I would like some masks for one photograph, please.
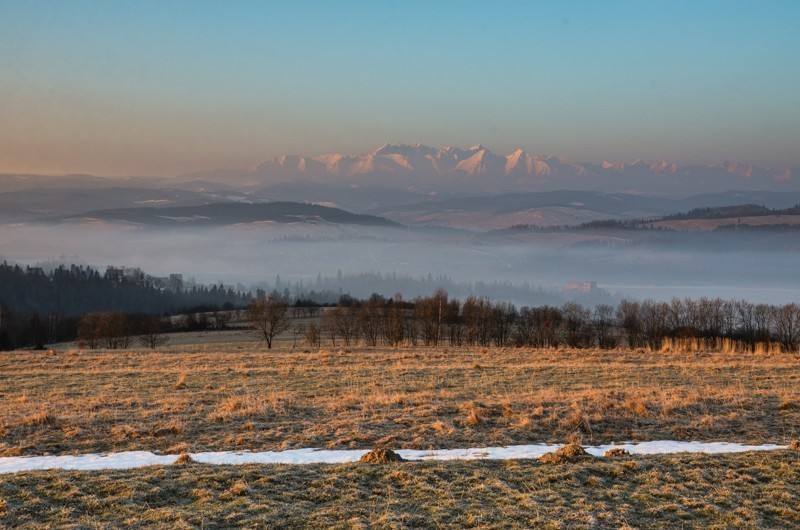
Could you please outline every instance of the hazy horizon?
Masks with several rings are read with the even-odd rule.
[[[143,173],[108,174],[86,171],[5,171],[0,168],[0,174],[13,175],[30,175],[53,176],[87,175],[114,180],[120,180],[133,177],[138,178],[170,179],[196,173],[208,173],[216,171],[240,170],[252,172],[259,164],[285,156],[293,156],[309,159],[316,159],[340,155],[346,157],[355,158],[371,154],[384,146],[410,147],[419,146],[441,149],[453,148],[466,151],[477,147],[481,147],[498,156],[508,156],[519,150],[530,156],[541,158],[553,157],[577,164],[589,164],[599,166],[605,163],[610,163],[616,166],[623,164],[629,165],[636,162],[644,162],[655,165],[661,163],[674,163],[680,167],[721,167],[727,165],[745,167],[750,166],[773,170],[787,170],[798,169],[793,166],[766,165],[753,164],[744,160],[700,160],[690,163],[679,163],[675,160],[659,157],[648,158],[639,156],[627,158],[602,157],[590,159],[570,159],[558,153],[531,151],[519,146],[507,151],[499,150],[484,142],[478,142],[467,145],[457,145],[450,143],[439,145],[431,145],[415,141],[379,142],[368,148],[357,151],[345,151],[337,152],[331,150],[305,153],[293,152],[270,153],[259,159],[255,163],[224,166],[204,167],[178,173],[147,174]]]
[[[354,2],[228,3],[206,2],[17,2],[2,0],[0,4],[0,95],[0,173],[131,175],[167,176],[219,168],[245,168],[279,154],[366,153],[384,142],[466,146],[482,143],[500,154],[521,148],[532,154],[550,154],[581,162],[649,160],[703,165],[727,161],[776,168],[800,167],[796,139],[800,133],[800,71],[796,67],[800,38],[794,24],[800,17],[800,4],[731,2],[648,4],[629,2],[529,4],[508,2],[410,2],[365,4]]]
[[[727,1],[647,3],[619,0],[604,2],[355,1],[217,2],[208,0],[0,1],[0,174],[56,174],[56,178],[0,178],[0,255],[24,262],[76,255],[90,263],[141,266],[156,272],[181,272],[209,278],[269,279],[275,275],[309,277],[339,269],[352,275],[368,271],[447,275],[461,281],[531,282],[558,288],[571,281],[596,281],[629,292],[760,292],[762,297],[794,297],[798,225],[788,214],[768,233],[749,229],[700,235],[671,232],[662,245],[660,233],[554,234],[491,234],[490,230],[520,225],[555,226],[610,219],[651,218],[701,208],[754,204],[792,207],[800,189],[800,70],[798,66],[800,3]],[[190,207],[212,203],[263,204],[277,201],[318,204],[386,217],[409,227],[389,234],[296,211],[289,220],[242,218],[225,227],[162,231],[148,224],[155,218],[186,226],[225,223],[203,210],[150,211],[139,217],[118,212],[129,208]],[[119,184],[81,176],[149,177]],[[379,146],[419,143],[426,148]],[[285,154],[309,158],[274,159]]]

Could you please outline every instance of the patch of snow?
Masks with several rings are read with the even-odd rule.
[[[661,454],[694,453],[721,454],[754,451],[765,451],[787,449],[787,445],[768,444],[752,445],[724,442],[690,442],[663,440],[634,443],[628,442],[616,444],[585,447],[586,451],[595,456],[602,456],[606,450],[615,447],[626,449],[632,454],[647,455]]]
[[[21,471],[54,469],[87,471],[92,470],[115,469],[129,469],[155,465],[166,465],[173,464],[179,455],[158,455],[145,451],[131,451],[126,452],[103,454],[93,454],[57,456],[11,457],[0,458],[0,474],[17,472]]]
[[[179,455],[158,455],[143,450],[117,453],[55,456],[7,457],[0,458],[0,474],[24,471],[53,469],[74,470],[130,469],[148,466],[174,464]],[[220,465],[267,464],[337,464],[357,462],[369,450],[323,450],[308,448],[280,451],[253,452],[241,451],[232,451],[192,453],[190,458],[199,463]],[[725,454],[752,451],[766,451],[786,449],[786,445],[768,444],[756,445],[722,442],[688,442],[663,440],[636,443],[629,442],[583,447],[590,454],[597,457],[603,457],[608,449],[615,448],[625,449],[632,455],[655,455],[687,453]],[[395,451],[406,460],[468,460],[487,459],[491,460],[534,459],[561,448],[563,444],[533,444],[516,446],[430,450],[401,450]]]
[[[356,462],[369,450],[322,450],[310,448],[279,451],[253,452],[235,451],[213,452],[191,454],[192,460],[202,463],[221,465],[237,465],[254,463],[263,464],[316,464],[320,463],[335,464]]]

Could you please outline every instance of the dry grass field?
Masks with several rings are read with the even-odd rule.
[[[139,350],[81,351],[67,347],[47,352],[20,351],[0,353],[0,456],[83,453],[128,450],[191,451],[301,448],[444,448],[578,440],[586,444],[628,440],[677,439],[785,443],[800,436],[800,359],[792,354],[669,353],[630,351],[416,348],[292,349],[285,339],[271,352],[245,334],[229,335],[224,343],[200,334],[195,345],[190,334],[157,352]],[[387,464],[211,466],[193,463],[122,471],[39,471],[0,475],[0,527],[114,528],[119,527],[191,528],[248,527],[418,528],[422,527],[505,528],[785,528],[800,525],[800,452],[786,450],[728,455],[623,456],[549,465],[536,460],[421,462]]]
[[[665,353],[638,351],[555,351],[436,348],[291,350],[284,342],[270,352],[254,341],[223,344],[181,344],[154,352],[141,350],[20,352],[0,353],[0,456],[79,453],[128,450],[195,451],[244,449],[267,450],[308,447],[421,449],[575,441],[590,444],[657,439],[785,443],[800,436],[800,358],[791,354]]]
[[[800,452],[778,451],[729,455],[686,455],[592,459],[586,462],[549,465],[530,460],[288,466],[207,466],[194,464],[103,472],[32,472],[0,476],[0,527],[139,528],[445,528],[785,528],[800,527]]]

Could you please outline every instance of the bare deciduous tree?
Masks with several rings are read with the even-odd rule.
[[[166,344],[169,340],[169,336],[163,333],[162,332],[160,320],[154,316],[149,316],[144,320],[142,331],[138,338],[140,345],[151,349],[155,349]]]
[[[420,335],[425,344],[431,346],[437,346],[442,338],[442,327],[448,303],[448,295],[445,290],[440,288],[431,297],[422,297],[416,300],[415,305],[415,317],[419,326]]]
[[[800,306],[793,303],[774,308],[774,318],[776,333],[778,339],[783,347],[788,351],[794,351],[800,339]]]
[[[513,331],[513,327],[518,315],[515,306],[509,303],[500,302],[492,304],[490,312],[491,318],[491,335],[496,346],[505,346],[510,340]]]
[[[617,306],[616,314],[617,320],[625,336],[628,346],[632,348],[639,347],[641,343],[641,335],[642,327],[640,313],[640,306],[638,302],[633,302],[623,299]]]
[[[359,314],[358,318],[361,333],[367,346],[376,346],[383,326],[384,307],[386,302],[380,295],[374,294],[359,309]]]
[[[78,325],[77,334],[77,341],[80,348],[98,349],[101,339],[101,319],[99,313],[88,313],[81,317]]]
[[[129,348],[131,340],[131,334],[127,316],[121,312],[107,312],[101,314],[101,326],[103,339],[107,348],[111,349],[122,348]]]
[[[357,307],[353,305],[342,305],[341,303],[331,311],[338,334],[344,342],[345,346],[349,346],[353,343],[357,343],[359,336],[359,312]]]
[[[398,346],[404,341],[406,328],[407,312],[403,305],[402,295],[396,293],[395,297],[388,302],[385,310],[384,327],[384,334],[386,342],[394,347]]]
[[[288,312],[289,307],[287,302],[274,293],[265,298],[260,298],[252,300],[247,312],[247,317],[257,335],[267,343],[267,348],[271,350],[274,337],[289,329],[290,323]]]
[[[753,317],[755,332],[755,342],[769,342],[771,337],[771,331],[774,319],[773,316],[772,306],[762,303],[755,306],[753,310]]]
[[[337,317],[336,319],[335,309],[328,309],[322,315],[322,328],[327,335],[331,342],[333,347],[336,347],[336,339],[338,335]]]
[[[596,339],[599,347],[603,349],[607,349],[615,347],[617,342],[613,331],[615,326],[614,313],[614,308],[606,304],[599,304],[594,309],[592,317],[592,322]]]
[[[642,333],[646,341],[646,345],[652,349],[657,349],[661,347],[662,340],[666,334],[669,309],[669,305],[664,302],[655,301],[651,299],[646,299],[640,305],[639,311]]]
[[[127,315],[121,312],[105,312],[101,313],[89,313],[82,316],[79,322],[77,333],[77,340],[80,347],[87,347],[91,349],[96,349],[102,345],[109,349],[126,348],[130,346],[131,338],[131,333]]]
[[[315,322],[310,322],[304,329],[304,338],[309,345],[319,347],[321,340],[321,331],[319,327]]]
[[[584,347],[588,345],[591,332],[589,325],[591,315],[588,309],[583,308],[581,305],[573,301],[567,301],[561,308],[562,324],[564,341],[568,347]]]

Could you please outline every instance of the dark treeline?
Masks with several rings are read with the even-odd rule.
[[[79,316],[89,313],[114,312],[159,315],[245,307],[250,299],[249,293],[235,292],[231,289],[220,286],[194,286],[184,289],[178,276],[162,279],[149,276],[136,269],[110,269],[104,275],[91,267],[75,266],[60,266],[47,273],[41,268],[22,267],[4,262],[0,265],[0,350],[26,346],[35,346],[74,339],[77,333]]]
[[[578,224],[550,225],[543,226],[528,224],[518,224],[505,228],[496,229],[489,232],[491,234],[499,234],[519,232],[538,232],[542,233],[571,232],[590,230],[616,230],[639,231],[666,231],[666,228],[654,227],[650,224],[657,220],[644,218],[628,219],[609,218],[586,222]]]
[[[450,345],[600,348],[622,347],[660,349],[688,343],[718,347],[721,340],[736,345],[736,349],[761,350],[764,345],[777,344],[784,350],[795,351],[800,341],[800,306],[796,304],[774,305],[716,299],[674,299],[670,302],[621,300],[617,305],[602,303],[591,306],[572,301],[559,304],[527,305],[519,308],[510,302],[498,302],[486,296],[451,297],[445,289],[407,301],[399,295],[389,298],[377,293],[362,300],[346,294],[338,294],[335,306],[320,312],[318,308],[329,300],[293,296],[291,290],[301,287],[276,281],[272,296],[287,306],[294,305],[293,315],[298,324],[292,327],[295,340],[318,346],[324,339],[332,344],[401,345]],[[89,267],[59,267],[51,273],[4,264],[0,265],[0,349],[41,345],[77,339],[83,347],[127,348],[135,339],[141,344],[156,347],[167,331],[225,328],[235,312],[251,303],[250,295],[215,286],[186,288],[159,285],[155,280],[137,273],[116,274],[122,269],[109,270],[104,276]],[[156,318],[168,314],[183,314],[181,318],[166,319]],[[266,291],[256,292],[256,299],[266,298]],[[333,297],[334,291],[325,291],[325,298]],[[325,285],[320,278],[315,286]]]
[[[172,332],[184,332],[228,329],[231,324],[241,325],[243,310],[210,310],[206,307],[191,308],[188,312],[166,317],[143,313],[128,313],[117,311],[91,312],[78,317],[65,317],[53,312],[43,318],[37,311],[28,315],[12,313],[0,305],[0,351],[25,347],[42,349],[48,344],[76,340],[79,347],[92,349],[101,348],[113,349],[127,348],[135,344],[153,348],[166,343],[166,334]],[[307,312],[295,314],[314,314],[319,311],[319,307],[312,307]]]
[[[781,306],[717,299],[674,299],[670,302],[622,300],[616,307],[602,303],[591,308],[570,301],[560,306],[516,307],[510,303],[493,301],[487,298],[470,297],[463,301],[451,298],[444,290],[438,290],[433,296],[417,298],[410,302],[374,295],[367,300],[355,300],[346,296],[336,307],[323,311],[320,323],[303,324],[296,332],[312,345],[319,345],[322,340],[349,345],[360,341],[369,346],[384,345],[397,346],[402,344],[435,346],[439,345],[516,346],[536,347],[611,348],[622,347],[660,349],[681,343],[719,347],[725,340],[741,349],[758,350],[760,345],[779,344],[787,351],[795,351],[800,341],[800,306],[794,303]]]
[[[60,266],[48,273],[39,268],[22,267],[3,262],[0,266],[0,299],[10,310],[21,313],[37,312],[43,315],[56,312],[65,316],[75,316],[94,311],[110,311],[137,312],[157,314],[169,313],[192,307],[220,307],[224,305],[245,306],[249,301],[249,293],[236,293],[232,289],[219,286],[195,286],[185,289],[178,285],[161,285],[161,280],[147,275],[136,269],[125,269],[125,274],[102,274],[91,267],[77,266]]]
[[[600,230],[638,231],[646,232],[675,231],[675,229],[662,226],[653,226],[654,222],[662,221],[708,219],[730,219],[776,215],[800,215],[800,204],[785,209],[771,209],[764,206],[746,204],[733,206],[697,208],[687,212],[666,215],[661,217],[626,219],[612,218],[596,220],[573,225],[564,225],[542,226],[526,224],[521,224],[492,231],[491,233],[522,232],[542,232],[546,233]],[[772,225],[756,225],[763,230],[797,230],[797,225],[787,224],[776,224]],[[740,223],[734,222],[730,225],[725,225],[725,228],[733,227]]]
[[[724,219],[738,217],[750,217],[774,215],[796,215],[800,214],[800,204],[788,208],[780,209],[771,209],[762,205],[748,204],[741,205],[718,207],[709,207],[697,208],[684,213],[680,213],[664,216],[663,220],[715,219]]]

